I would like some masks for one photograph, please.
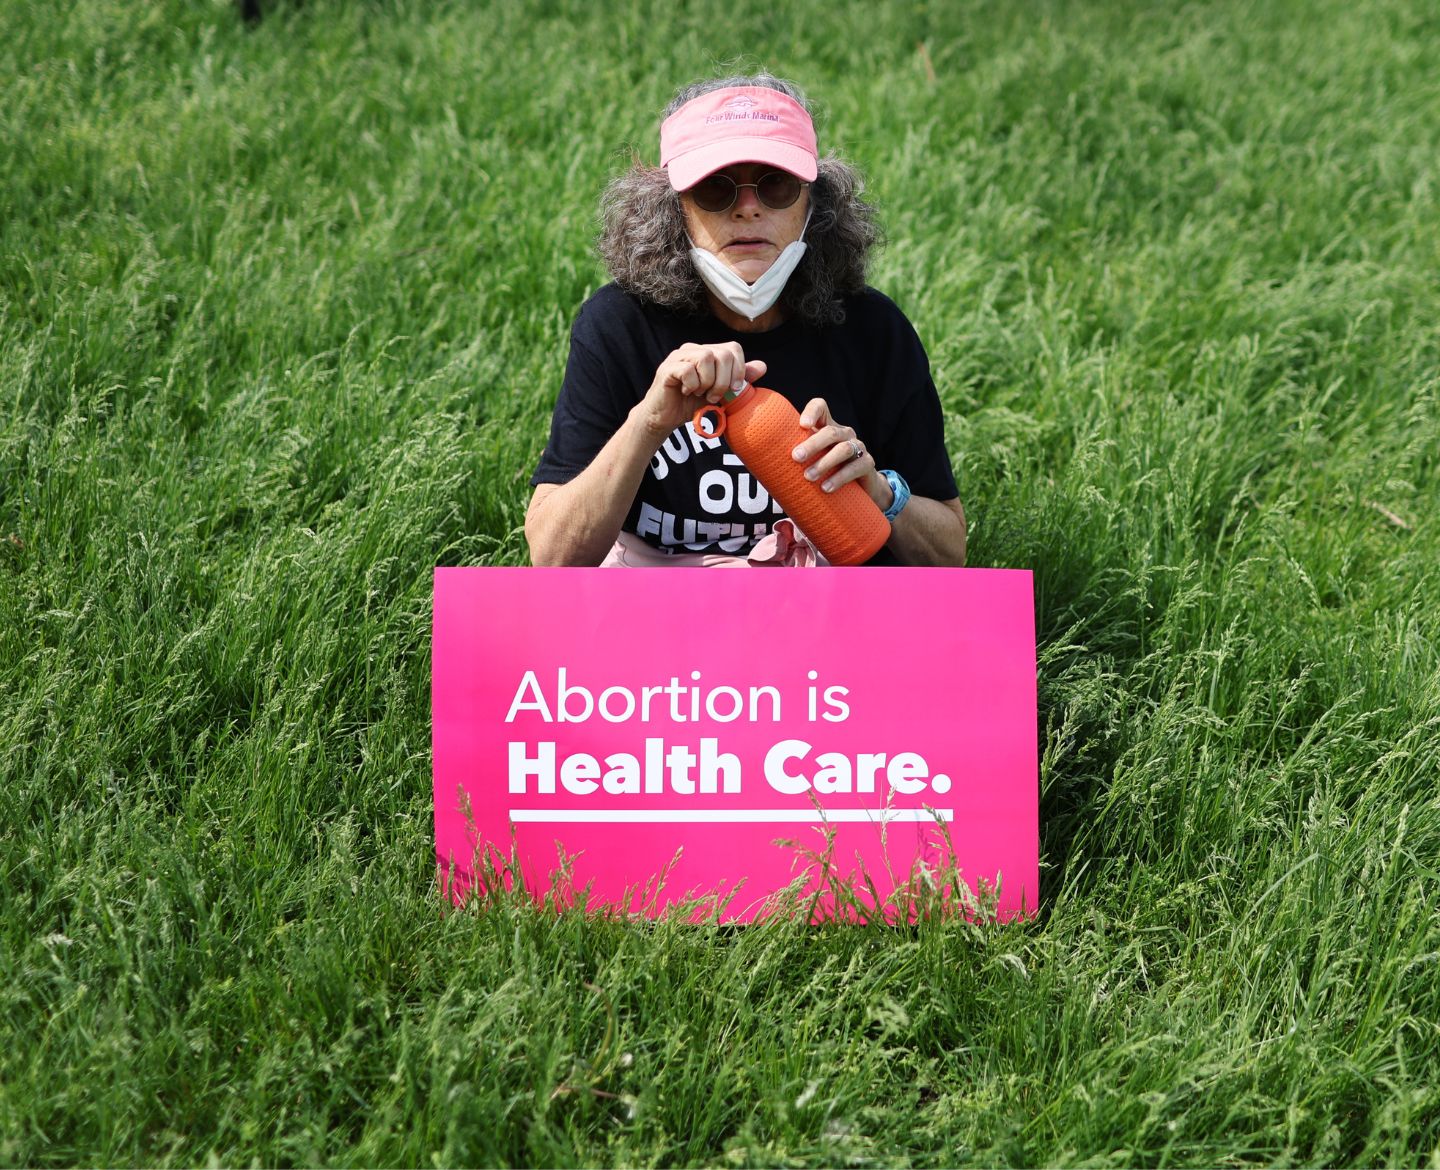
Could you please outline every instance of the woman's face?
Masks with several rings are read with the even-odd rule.
[[[689,233],[696,246],[714,255],[743,280],[751,284],[767,271],[785,247],[799,239],[804,227],[809,204],[809,187],[802,188],[799,198],[789,208],[773,209],[761,202],[754,187],[739,187],[734,205],[722,212],[707,212],[696,205],[688,191],[681,193],[681,204]],[[761,176],[778,169],[770,164],[741,163],[719,170],[737,184],[754,184]]]

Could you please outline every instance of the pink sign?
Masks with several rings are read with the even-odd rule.
[[[914,895],[958,873],[968,890],[990,897],[1001,917],[1033,914],[1038,904],[1038,778],[1032,574],[1015,570],[880,568],[711,574],[699,571],[439,567],[434,575],[433,738],[437,853],[443,880],[456,896],[500,874],[540,896],[651,915],[704,898],[725,921],[750,921],[778,891],[818,890],[821,904],[848,888],[880,918],[914,914]]]

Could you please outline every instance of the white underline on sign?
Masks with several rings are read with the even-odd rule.
[[[509,811],[510,821],[518,823],[861,823],[933,822],[954,820],[954,809],[832,809],[828,810],[760,809],[632,810],[560,810],[514,809]]]

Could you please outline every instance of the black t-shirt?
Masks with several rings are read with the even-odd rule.
[[[682,314],[651,305],[611,284],[600,288],[583,306],[572,328],[569,360],[553,416],[550,439],[530,484],[566,483],[584,470],[643,398],[661,362],[683,343],[739,342],[747,359],[767,363],[762,383],[802,409],[811,398],[825,398],[836,421],[853,427],[881,468],[898,470],[916,495],[947,501],[958,495],[944,442],[943,417],[925,351],[911,324],[892,301],[872,288],[845,299],[845,323],[817,328],[793,319],[764,333],[737,333],[711,314]],[[622,527],[663,552],[746,553],[784,513],[722,440],[702,438],[689,422],[672,432],[651,461]],[[885,549],[870,563],[895,563]]]

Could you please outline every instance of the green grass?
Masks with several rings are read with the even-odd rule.
[[[1440,206],[1440,19],[1429,0],[886,4],[309,2],[242,29],[230,3],[0,2],[0,1164],[730,1164],[1440,1165]],[[676,86],[737,58],[795,77],[821,102],[821,137],[864,168],[890,236],[873,278],[909,312],[930,349],[971,529],[971,564],[1034,569],[1040,647],[1044,915],[1030,925],[840,929],[776,920],[750,930],[590,921],[505,900],[482,911],[443,913],[433,883],[428,707],[430,567],[523,561],[522,512],[564,359],[569,317],[603,277],[590,251],[597,192],[634,149],[653,159],[657,111]]]

